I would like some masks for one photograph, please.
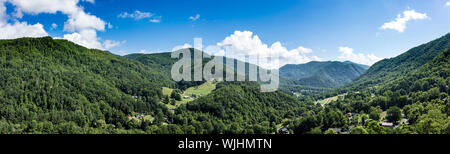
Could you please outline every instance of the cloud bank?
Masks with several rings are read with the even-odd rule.
[[[264,68],[271,69],[277,69],[287,64],[299,64],[322,59],[315,56],[311,56],[307,55],[314,51],[311,49],[300,46],[294,49],[290,49],[290,50],[283,46],[281,42],[276,42],[269,46],[260,39],[258,35],[254,35],[252,31],[235,31],[234,33],[227,37],[222,41],[217,43],[217,54],[222,55],[226,54],[227,58],[230,55],[239,60],[243,61],[247,61],[258,65]],[[279,56],[278,66],[274,65],[269,62],[264,62],[264,58],[272,57],[274,55]],[[223,52],[226,51],[226,53]]]
[[[348,60],[357,63],[371,66],[372,65],[377,62],[381,60],[382,59],[378,57],[373,54],[367,54],[367,55],[360,53],[354,53],[354,49],[347,47],[342,47],[342,46],[338,48],[338,50],[341,54],[341,55],[337,57],[342,60]]]
[[[223,40],[214,45],[210,45],[204,48],[194,46],[194,48],[203,49],[204,52],[210,55],[219,56],[224,56],[259,65],[261,67],[268,69],[277,69],[287,64],[301,64],[313,61],[323,61],[323,59],[314,55],[314,51],[312,49],[301,46],[293,49],[289,49],[283,46],[281,42],[278,41],[270,45],[263,42],[259,37],[259,36],[250,31],[235,31],[234,33],[228,36]],[[350,61],[361,64],[368,65],[372,65],[382,59],[373,54],[355,53],[353,48],[342,46],[338,48],[339,55],[336,57],[343,61]],[[274,57],[275,54],[280,59],[277,61],[279,65],[275,65],[271,62],[263,60],[267,58]],[[193,48],[193,46],[186,43],[186,44],[174,47],[172,51],[187,48]],[[202,42],[193,42],[197,44]]]
[[[65,15],[67,15],[68,19],[64,24],[64,31],[69,34],[64,34],[63,38],[88,48],[105,49],[111,48],[111,41],[100,42],[102,41],[97,35],[97,31],[105,31],[105,24],[110,28],[110,24],[95,16],[85,12],[82,6],[78,6],[79,0],[0,0],[0,31],[5,31],[6,33],[0,34],[0,39],[11,39],[23,37],[39,37],[48,36],[48,34],[45,30],[42,24],[38,23],[31,25],[26,22],[17,21],[22,17],[24,13],[32,15],[37,15],[42,13],[55,14],[59,12]],[[15,11],[12,16],[7,14],[6,11],[5,3],[9,3],[15,6]],[[95,3],[95,0],[83,0],[83,2]],[[56,24],[52,24],[52,29],[56,28]],[[15,23],[8,23],[11,19]]]

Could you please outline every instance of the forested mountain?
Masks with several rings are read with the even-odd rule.
[[[171,58],[171,53],[157,53],[155,54],[132,54],[124,56],[126,58],[138,61],[145,65],[146,65],[154,69],[157,69],[161,71],[167,75],[168,76],[170,76],[170,71],[173,64],[179,60],[177,59]]]
[[[149,67],[157,69],[163,72],[165,75],[170,76],[171,69],[173,64],[180,59],[171,58],[171,53],[167,52],[165,53],[139,54],[132,54],[124,56],[129,59],[138,61]],[[227,60],[233,60],[234,64],[233,68],[235,75],[235,80],[237,76],[245,76],[246,81],[250,80],[248,79],[249,72],[249,68],[252,67],[256,68],[257,70],[262,69],[256,65],[234,59],[222,57],[223,59],[223,69],[224,73],[223,74],[225,79],[226,70],[232,68],[227,62]],[[183,89],[194,86],[199,85],[206,81],[202,81],[190,82],[181,81],[176,84],[178,84],[178,88]],[[192,48],[180,49],[183,50],[191,50],[191,57],[193,61],[194,56],[194,52],[197,52],[197,54],[202,54],[208,56],[208,54],[197,49]],[[238,63],[245,63],[245,73],[239,72],[237,71]],[[209,58],[202,58],[202,68],[207,63],[211,61],[211,60],[216,57],[212,56]],[[192,75],[194,72],[194,61],[191,62],[192,66]],[[256,73],[259,74],[259,72]]]
[[[180,59],[172,58],[171,59],[171,54],[172,53],[169,52],[165,53],[143,54],[132,54],[124,56],[124,57],[129,59],[138,61],[147,66],[151,68],[159,70],[168,79],[172,80],[171,75],[171,71],[172,65],[178,61]],[[182,89],[186,89],[189,87],[199,85],[203,83],[204,83],[204,81],[194,82],[186,82],[182,81],[177,83],[177,88]],[[180,49],[183,50],[191,50],[191,54],[192,58],[194,56],[194,52],[203,52],[192,48],[190,49]],[[205,63],[211,59],[205,59],[204,58],[203,63]],[[192,73],[195,69],[191,69]],[[193,63],[192,61],[192,65],[193,67]]]
[[[369,87],[381,83],[394,80],[404,76],[408,73],[418,68],[423,65],[432,60],[443,52],[443,50],[450,47],[450,33],[440,38],[430,42],[411,49],[408,51],[396,57],[389,59],[385,59],[376,63],[364,74],[349,85],[353,90],[363,87]]]
[[[344,85],[359,77],[361,75],[367,70],[368,66],[362,65],[347,61],[348,62],[339,62],[335,61],[323,62],[313,62],[308,62],[310,63],[296,65],[290,64],[284,66],[280,68],[281,83],[282,89],[288,92],[294,91],[300,93],[309,87],[310,89],[333,88]]]
[[[397,79],[389,82],[380,83],[374,88],[361,89],[357,92],[351,92],[343,99],[330,103],[328,107],[346,113],[359,113],[358,120],[353,122],[353,126],[358,128],[354,133],[364,133],[381,134],[388,133],[435,134],[450,134],[450,108],[449,97],[450,89],[448,85],[450,85],[450,47],[448,49],[441,51],[439,55],[429,62]],[[391,122],[398,126],[393,129],[384,128],[378,125],[379,121]],[[385,117],[380,116],[383,111],[387,111]]]
[[[345,89],[346,94],[327,104],[323,110],[298,119],[294,121],[294,126],[290,128],[297,133],[344,133],[367,134],[385,134],[389,133],[408,134],[450,134],[450,106],[449,102],[450,68],[449,58],[450,52],[450,48],[442,49],[441,48],[450,44],[449,35],[444,37],[439,39],[412,49],[397,57],[378,63],[370,68],[371,72],[368,72],[357,81],[351,85],[355,87]],[[395,62],[398,66],[392,66]],[[371,85],[373,86],[367,87],[363,85]],[[380,126],[383,122],[386,126]],[[389,128],[389,123],[393,124]],[[350,118],[341,118],[350,116]],[[409,57],[414,55],[417,57]]]
[[[177,62],[180,59],[175,58],[171,58],[171,52],[167,52],[165,53],[142,54],[133,54],[125,55],[124,57],[129,59],[138,61],[145,65],[150,67],[151,68],[159,70],[165,74],[165,75],[170,76],[171,69],[173,64]],[[191,53],[191,57],[193,60],[194,56],[194,53],[199,54],[207,54],[199,50],[192,48],[187,48],[185,49],[179,49],[182,50],[189,50]],[[202,60],[204,64],[212,59],[210,58],[206,58]],[[192,60],[192,64],[193,66],[193,62]]]
[[[42,38],[26,38],[11,40],[0,40],[0,132],[5,133],[73,133],[71,128],[87,128],[82,131],[94,131],[90,128],[104,127],[107,123],[109,127],[124,128],[128,120],[127,116],[134,112],[145,113],[152,115],[157,111],[168,111],[158,104],[161,97],[161,86],[174,86],[175,82],[158,70],[146,66],[138,62],[119,57],[108,52],[88,49],[65,40],[55,40],[49,37]]]

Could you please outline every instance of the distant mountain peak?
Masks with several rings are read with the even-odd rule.
[[[302,90],[291,87],[303,87],[307,86],[309,88],[313,87],[318,88],[332,88],[344,85],[361,76],[369,67],[351,62],[327,61],[320,62],[318,61],[313,61],[308,63],[302,64],[294,64],[286,65],[280,68],[280,75],[282,87],[289,89]]]

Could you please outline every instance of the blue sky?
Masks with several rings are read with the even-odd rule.
[[[45,10],[39,10],[36,5],[28,5],[22,0],[0,0],[4,5],[6,10],[3,16],[3,25],[10,25],[10,29],[18,23],[26,23],[28,27],[42,25],[43,30],[36,27],[30,28],[38,31],[35,36],[47,34],[55,38],[62,38],[73,39],[76,43],[78,38],[79,44],[97,42],[91,47],[106,49],[116,54],[166,52],[170,51],[175,46],[193,43],[195,37],[202,38],[204,46],[213,45],[224,42],[227,37],[236,36],[236,40],[227,42],[232,46],[248,35],[252,40],[256,34],[258,39],[249,41],[260,42],[270,48],[278,42],[282,48],[286,49],[285,53],[296,53],[302,55],[286,60],[290,63],[302,63],[312,60],[350,60],[370,65],[382,58],[394,57],[413,47],[440,37],[450,32],[450,6],[446,4],[448,0],[282,0],[229,0],[225,1],[213,0],[102,0],[66,0],[72,3],[63,3],[59,5],[74,5],[72,10],[66,9],[71,7],[58,7],[58,2],[48,3],[43,0],[41,8],[49,8]],[[0,35],[1,39],[23,36],[27,34],[11,34],[4,36]],[[382,28],[384,24],[391,22],[395,24],[389,28]],[[413,12],[411,16],[403,13],[408,12]],[[85,25],[86,22],[97,24]],[[75,22],[69,23],[72,18]],[[236,33],[236,31],[249,33]],[[85,14],[77,16],[81,12]],[[403,22],[405,27],[401,28]]]

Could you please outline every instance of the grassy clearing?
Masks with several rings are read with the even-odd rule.
[[[170,104],[165,104],[168,109],[173,110],[177,108],[179,106],[186,103],[193,101],[198,98],[202,96],[205,96],[209,94],[214,90],[216,89],[217,82],[207,82],[203,84],[195,87],[191,87],[185,90],[183,94],[181,94],[182,98],[182,100],[180,101],[176,101],[175,105]],[[163,95],[171,96],[169,95],[172,93],[173,89],[167,87],[163,87],[162,91]]]
[[[214,90],[216,89],[216,84],[218,83],[212,82],[207,82],[203,84],[195,87],[188,88],[184,93],[185,96],[193,96],[191,95],[201,96],[199,95],[205,96],[209,94]]]
[[[151,116],[151,115],[147,115],[142,118],[146,121],[153,122],[154,121],[154,117]]]
[[[336,101],[340,99],[344,99],[346,94],[342,94],[337,96],[327,98],[322,100],[319,100],[315,102],[317,104],[318,103],[322,105],[323,106],[330,103],[334,101]]]
[[[170,96],[171,92],[172,94],[173,89],[167,87],[163,87],[162,90],[163,95],[167,96],[165,95]]]
[[[337,101],[339,97],[338,96],[334,96],[334,97],[327,98],[322,100],[316,101],[316,105],[318,103],[322,105],[323,106],[333,101]]]

